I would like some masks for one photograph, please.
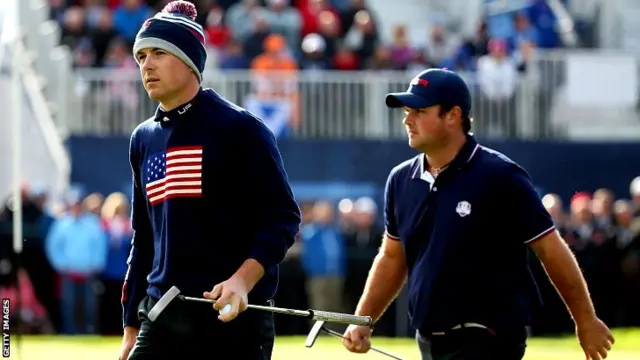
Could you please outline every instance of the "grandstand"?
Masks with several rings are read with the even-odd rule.
[[[387,110],[379,99],[386,93],[404,88],[415,69],[431,66],[449,67],[461,72],[474,89],[475,134],[489,139],[632,140],[640,136],[638,102],[637,38],[633,20],[638,6],[634,1],[573,0],[569,1],[407,0],[392,2],[380,0],[354,1],[284,0],[285,10],[276,9],[278,1],[269,1],[253,10],[246,11],[242,1],[196,1],[201,13],[197,20],[207,28],[209,58],[204,84],[255,112],[275,127],[284,128],[289,138],[402,139],[405,134],[394,113]],[[13,1],[19,22],[25,97],[30,99],[31,124],[39,124],[40,134],[31,143],[49,144],[39,149],[31,148],[23,155],[30,159],[48,157],[60,179],[68,175],[70,158],[63,149],[65,141],[72,135],[126,135],[156,107],[144,94],[130,51],[132,27],[162,7],[166,1],[124,1],[38,0],[25,2]],[[298,68],[287,96],[298,100],[265,99],[265,82],[273,90],[275,82],[257,81],[250,68],[258,66],[264,40],[271,31],[286,38],[283,51]],[[509,60],[501,78],[496,78],[494,59],[503,47]],[[3,92],[10,93],[8,71],[4,71]],[[495,81],[503,82],[503,94],[495,93]],[[242,16],[258,19],[248,28]],[[287,15],[277,19],[278,10]],[[5,70],[10,58],[4,58]],[[318,72],[324,71],[320,82]],[[0,185],[10,183],[4,178]]]
[[[381,191],[390,167],[414,153],[406,147],[406,135],[399,113],[386,109],[384,94],[404,89],[418,68],[445,67],[459,72],[473,89],[473,132],[485,143],[504,151],[527,168],[543,193],[559,193],[566,213],[576,192],[608,188],[620,199],[635,198],[640,209],[640,185],[628,186],[640,172],[640,0],[193,0],[200,12],[197,20],[206,29],[208,58],[203,85],[258,114],[278,137],[296,195],[302,203],[321,199],[343,204],[334,211],[341,216],[357,207],[347,199],[367,198],[381,205]],[[166,0],[2,0],[0,15],[0,103],[6,119],[0,122],[0,197],[11,197],[14,134],[20,134],[22,179],[32,192],[48,190],[52,210],[73,190],[104,195],[117,191],[129,195],[128,137],[136,125],[153,114],[157,105],[148,98],[139,78],[139,71],[131,53],[132,40],[142,21],[164,7]],[[390,336],[410,336],[402,296],[388,317],[385,329]],[[284,333],[300,334],[296,325],[283,324]],[[382,205],[367,208],[379,220]],[[553,324],[551,332],[566,330],[565,324]],[[285,284],[299,284],[300,278],[286,278]],[[19,133],[11,127],[20,122]]]

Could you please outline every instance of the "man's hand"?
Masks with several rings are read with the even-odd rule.
[[[572,252],[556,230],[530,243],[531,247],[541,261],[549,277],[561,296],[576,324],[576,334],[588,360],[600,360],[605,358],[614,341],[612,334],[604,323],[597,318],[582,272]]]
[[[247,286],[241,278],[233,275],[231,278],[213,287],[212,292],[204,292],[203,295],[206,298],[217,301],[213,304],[213,308],[218,311],[228,304],[231,304],[231,309],[227,314],[217,316],[221,321],[226,322],[230,321],[236,318],[238,314],[246,310],[248,303],[248,291]]]
[[[614,337],[607,326],[598,318],[595,318],[587,322],[581,323],[577,323],[576,328],[576,334],[581,346],[585,353],[587,360],[598,360],[605,359],[615,341]]]
[[[343,344],[350,352],[357,353],[365,353],[369,351],[371,347],[371,339],[372,329],[369,327],[353,325],[350,325],[346,330],[343,336]]]
[[[124,329],[123,341],[122,341],[120,354],[119,356],[119,360],[127,360],[131,351],[135,345],[138,332],[137,328],[127,326]]]

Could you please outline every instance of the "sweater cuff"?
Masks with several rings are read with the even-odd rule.
[[[138,309],[140,304],[142,300],[136,292],[135,284],[130,284],[126,281],[123,285],[123,292],[121,301],[123,310],[123,328],[128,326],[140,329],[141,322],[138,316]]]
[[[141,324],[141,322],[138,317],[137,310],[136,308],[136,311],[130,311],[124,315],[123,327],[132,327],[138,329],[140,328]]]

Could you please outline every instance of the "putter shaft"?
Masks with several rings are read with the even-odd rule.
[[[396,356],[379,349],[372,346],[370,349],[381,354],[397,360],[404,360],[401,358]],[[333,336],[337,338],[344,339],[343,335],[333,330],[322,327],[322,330]]]
[[[352,324],[363,326],[370,326],[372,322],[371,317],[337,313],[314,310],[299,310],[275,307],[271,306],[253,305],[249,304],[248,308],[252,309],[302,317],[314,320],[321,320],[335,323]],[[183,300],[210,303],[211,304],[215,302],[215,301],[209,299],[184,296],[179,294],[177,298]]]
[[[258,310],[266,311],[288,315],[298,316],[305,317],[310,317],[312,314],[308,311],[281,308],[269,306],[253,305],[249,303],[248,308]],[[212,304],[216,301],[204,298],[191,297],[179,295],[179,298],[183,300],[192,301],[203,302]]]

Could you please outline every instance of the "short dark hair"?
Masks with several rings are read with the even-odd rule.
[[[462,114],[462,129],[465,134],[469,133],[471,129],[471,121],[472,123],[471,117],[467,114]],[[453,107],[458,105],[442,104],[440,107],[439,116],[441,117],[443,116],[450,111]]]

